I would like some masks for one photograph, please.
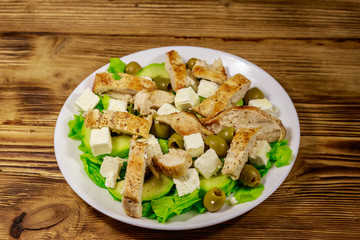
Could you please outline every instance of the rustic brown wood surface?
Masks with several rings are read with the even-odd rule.
[[[211,1],[127,1],[82,1],[78,0],[46,1],[0,1],[0,239],[13,239],[10,235],[10,227],[14,219],[23,212],[30,212],[46,205],[56,203],[67,204],[69,208],[69,217],[52,227],[34,231],[26,230],[20,235],[20,239],[198,239],[359,239],[360,215],[360,0],[233,1],[229,0]],[[256,64],[272,75],[286,90],[295,104],[301,124],[301,146],[294,167],[286,180],[275,193],[253,210],[233,220],[208,228],[179,232],[174,231],[166,232],[138,228],[112,219],[95,210],[78,197],[64,179],[59,169],[54,155],[53,140],[54,127],[61,107],[74,88],[90,73],[107,63],[110,57],[120,57],[140,50],[171,45],[186,45],[213,48],[240,56]]]

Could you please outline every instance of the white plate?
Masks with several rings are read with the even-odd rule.
[[[220,211],[213,213],[197,214],[194,212],[188,212],[182,215],[171,218],[169,222],[162,224],[154,220],[144,218],[136,219],[127,216],[124,212],[122,208],[121,202],[114,201],[108,191],[95,185],[86,174],[79,156],[81,153],[76,147],[81,143],[66,137],[69,131],[68,122],[72,119],[75,112],[74,103],[79,96],[87,87],[91,88],[94,80],[95,73],[107,71],[108,64],[99,69],[86,78],[71,94],[65,103],[60,113],[56,124],[54,138],[55,155],[60,169],[67,182],[72,188],[83,200],[96,209],[106,215],[123,222],[141,227],[154,229],[169,230],[180,230],[200,228],[220,223],[234,218],[241,215],[255,207],[271,195],[280,185],[288,175],[295,161],[298,151],[300,140],[300,130],[298,117],[294,106],[288,95],[278,82],[264,71],[255,65],[239,57],[219,51],[205,48],[182,46],[171,46],[151,49],[135,53],[121,58],[125,63],[132,61],[137,61],[141,66],[145,66],[151,63],[158,62],[164,62],[165,57],[165,53],[173,49],[179,52],[180,56],[186,61],[193,57],[206,60],[208,63],[212,63],[216,58],[221,58],[227,69],[228,75],[232,76],[239,72],[252,81],[251,87],[257,86],[262,90],[267,98],[276,106],[280,109],[280,113],[279,117],[287,130],[287,135],[294,157],[290,165],[279,168],[273,167],[263,179],[262,182],[266,187],[262,195],[254,201],[232,206],[225,205]]]

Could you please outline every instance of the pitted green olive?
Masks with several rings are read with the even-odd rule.
[[[169,143],[169,148],[182,149],[184,149],[184,143],[183,136],[181,136],[181,135],[177,133],[173,133],[170,137],[169,140],[168,145]]]
[[[154,81],[156,85],[159,90],[170,91],[171,91],[172,87],[171,89],[170,79],[161,77],[158,77],[154,79]]]
[[[219,188],[215,187],[216,188],[213,188],[206,193],[204,197],[203,202],[204,205],[207,210],[213,212],[217,211],[224,205],[226,198],[226,196],[224,192]]]
[[[134,75],[141,69],[141,67],[138,63],[133,61],[133,62],[128,63],[125,68],[125,73],[129,74]]]
[[[256,187],[260,184],[261,180],[261,176],[259,172],[256,168],[249,164],[245,164],[242,170],[240,175],[239,180],[244,186],[255,187]]]
[[[255,99],[263,99],[264,97],[264,95],[262,91],[256,87],[253,88],[249,90],[248,90],[244,97],[244,103],[248,105],[249,101]]]
[[[171,127],[167,124],[160,122],[156,120],[156,117],[154,117],[153,123],[150,130],[151,134],[155,135],[157,138],[161,138],[165,139],[170,137],[172,132],[172,131]]]
[[[199,59],[195,58],[192,58],[188,60],[186,65],[186,69],[187,68],[192,70],[194,66]]]
[[[221,137],[216,135],[211,135],[205,138],[205,144],[211,148],[215,150],[216,154],[220,157],[225,157],[229,148],[229,147],[225,140]]]
[[[231,145],[230,144],[235,134],[235,128],[231,127],[226,127],[222,129],[217,135],[223,138],[227,143],[227,144]]]

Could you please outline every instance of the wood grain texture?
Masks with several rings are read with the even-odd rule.
[[[202,37],[220,37],[277,38],[291,38],[295,37],[302,38],[358,38],[360,34],[359,29],[360,17],[359,12],[360,7],[357,0],[340,1],[323,0],[313,1],[309,0],[283,1],[279,0],[271,1],[237,1],[227,0],[213,1],[209,0],[195,1],[154,1],[150,0],[142,1],[89,1],[73,1],[69,0],[53,1],[26,1],[22,0],[12,2],[1,0],[0,5],[0,12],[3,16],[2,23],[4,31],[13,32],[29,32],[83,34],[98,35],[126,35],[145,36],[152,35]]]
[[[360,5],[358,0],[279,1],[233,1],[229,0],[213,1],[206,0],[198,1],[61,1],[8,1],[0,0],[0,221],[0,239],[11,239],[9,232],[12,221],[24,211],[29,212],[48,204],[57,203],[67,204],[72,212],[64,221],[50,228],[36,231],[25,230],[19,239],[100,239],[104,238],[127,239],[241,239],[357,239],[360,226],[360,119]],[[138,228],[112,219],[98,212],[79,198],[65,181],[56,162],[53,146],[53,135],[57,117],[62,106],[69,95],[85,77],[108,62],[110,57],[119,57],[149,48],[172,45],[183,45],[213,48],[240,56],[258,65],[275,78],[285,89],[295,104],[301,125],[301,146],[295,165],[287,179],[273,195],[251,211],[233,220],[209,228],[180,232],[165,232]]]

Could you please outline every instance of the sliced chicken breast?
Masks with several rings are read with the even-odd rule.
[[[109,127],[111,131],[118,133],[122,133],[131,135],[135,135],[143,137],[148,138],[150,130],[152,123],[152,117],[150,116],[146,119],[138,117],[134,115],[127,112],[109,111],[104,111],[103,114],[99,112],[99,110],[95,109],[88,112],[85,116],[84,124],[86,128],[96,128]]]
[[[130,144],[130,149],[129,156],[122,194],[122,205],[124,210],[127,215],[136,218],[140,218],[142,215],[142,195],[145,173],[146,161],[147,155],[146,156],[147,141],[137,141],[133,138]]]
[[[224,83],[226,81],[227,77],[226,71],[224,67],[221,59],[216,59],[212,65],[208,65],[206,61],[200,60],[196,61],[196,63],[193,67],[192,72],[193,73],[195,77],[200,78],[206,79],[216,83],[220,85]]]
[[[95,94],[102,95],[106,94],[114,98],[125,100],[128,102],[132,102],[133,100],[132,96],[133,96],[137,93],[142,90],[155,90],[156,86],[153,81],[145,78],[139,77],[124,73],[119,73],[122,79],[117,80],[113,78],[112,74],[107,72],[101,73],[96,73],[93,87],[93,91]]]
[[[192,158],[190,154],[186,151],[181,149],[171,149],[170,148],[169,153],[165,154],[158,159],[155,159],[154,163],[162,173],[170,177],[177,178],[182,176],[186,174],[187,170],[189,169],[192,164]]]
[[[194,111],[205,117],[206,118],[200,119],[201,122],[205,122],[214,117],[221,112],[233,106],[244,97],[249,88],[251,83],[250,80],[239,74],[236,74],[234,77],[230,78],[224,83],[223,83],[215,93],[215,94],[207,98],[199,105],[191,109]]]
[[[197,133],[201,133],[203,137],[214,134],[213,132],[203,126],[194,115],[188,112],[183,111],[179,113],[175,113],[168,115],[160,115],[156,117],[157,121],[165,123],[169,125],[178,133],[183,136],[189,135]]]
[[[177,51],[173,50],[171,51],[166,53],[165,63],[165,67],[169,75],[171,84],[172,87],[175,92],[180,89],[183,88],[188,87],[189,83],[188,84],[187,77],[186,66],[184,62],[182,60]]]
[[[256,135],[259,129],[247,128],[244,129],[237,129],[236,133],[231,142],[230,147],[224,161],[224,165],[222,169],[222,174],[230,176],[234,180],[240,179],[239,178],[241,171],[245,164],[248,160],[249,152],[253,147],[255,143],[256,139]]]
[[[269,142],[279,141],[285,138],[286,134],[286,130],[281,121],[281,120],[267,113],[256,107],[248,106],[237,106],[229,109],[221,113],[217,116],[215,118],[211,119],[204,123],[207,128],[217,133],[224,127],[234,127],[235,129],[242,128],[259,128],[257,139],[260,140],[265,140]]]
[[[161,105],[165,103],[169,103],[169,104],[173,103],[175,99],[175,95],[172,93],[166,91],[160,90],[156,90],[150,91],[146,90],[142,90],[135,95],[134,108],[134,109],[139,111],[141,115],[147,115],[156,113],[156,110],[161,107]]]

